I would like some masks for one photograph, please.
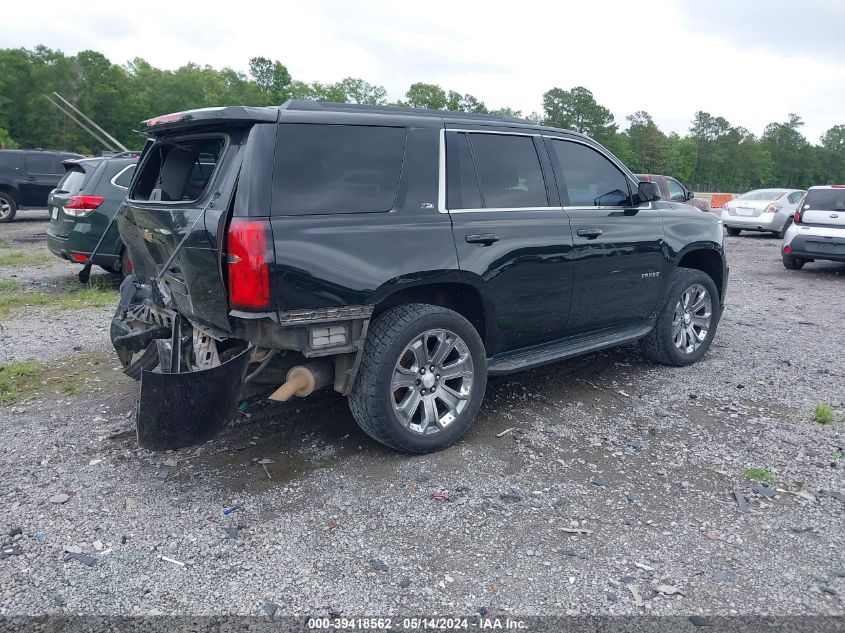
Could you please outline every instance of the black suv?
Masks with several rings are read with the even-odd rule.
[[[57,185],[65,173],[63,160],[83,158],[78,154],[39,150],[0,150],[0,222],[11,222],[20,208],[46,208],[49,194]]]
[[[348,396],[353,415],[366,434],[395,449],[421,453],[441,449],[464,435],[480,408],[488,378],[639,340],[648,358],[678,367],[700,360],[712,342],[724,304],[728,276],[721,221],[688,205],[660,200],[653,183],[641,181],[602,147],[583,135],[509,118],[435,111],[291,101],[278,108],[225,107],[172,114],[143,122],[140,130],[150,137],[117,222],[135,267],[121,288],[121,300],[110,334],[128,374],[142,379],[138,418],[138,440],[150,449],[173,448],[209,439],[227,423],[239,400],[258,394],[280,401],[328,387]]]

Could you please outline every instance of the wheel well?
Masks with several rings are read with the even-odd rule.
[[[723,286],[723,268],[721,256],[716,251],[709,249],[698,249],[690,252],[683,256],[679,262],[678,267],[688,268],[700,270],[712,278],[716,287],[718,292],[721,294]]]
[[[17,205],[16,193],[15,189],[11,186],[7,185],[0,185],[0,192],[6,193],[10,195]]]
[[[475,327],[486,347],[486,318],[481,298],[478,292],[469,285],[455,283],[443,283],[412,287],[394,292],[375,306],[373,317],[395,306],[410,303],[424,303],[448,308],[462,315]]]

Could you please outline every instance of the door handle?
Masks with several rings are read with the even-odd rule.
[[[588,229],[581,229],[577,230],[577,235],[589,239],[595,239],[600,236],[604,232],[600,229],[596,228],[592,228]]]
[[[488,246],[500,240],[499,235],[491,233],[486,233],[484,234],[472,234],[466,235],[465,240],[468,243],[474,243],[483,245]]]

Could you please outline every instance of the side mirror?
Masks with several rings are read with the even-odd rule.
[[[686,195],[686,200],[688,201],[692,200],[695,196],[695,194],[691,191],[687,190]]]
[[[661,198],[658,187],[654,182],[643,181],[638,183],[637,197],[638,197],[640,203],[646,203],[658,200]]]

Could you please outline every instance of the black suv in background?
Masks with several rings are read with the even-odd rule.
[[[638,340],[649,359],[680,367],[699,360],[712,343],[723,307],[728,277],[720,219],[684,204],[662,200],[653,183],[640,181],[604,148],[583,135],[510,118],[432,111],[291,101],[277,108],[226,107],[171,114],[144,122],[140,130],[150,137],[118,219],[120,232],[134,263],[134,275],[125,279],[110,335],[128,374],[142,379],[137,425],[140,444],[155,449],[183,446],[210,438],[227,423],[239,399],[258,393],[280,401],[328,387],[348,396],[353,416],[366,433],[392,448],[414,452],[436,451],[454,442],[469,428],[481,405],[488,376],[505,374]]]
[[[45,208],[50,191],[55,188],[65,172],[63,161],[68,159],[83,158],[78,154],[39,150],[0,150],[0,222],[9,222],[13,220],[18,209],[29,208]]]

